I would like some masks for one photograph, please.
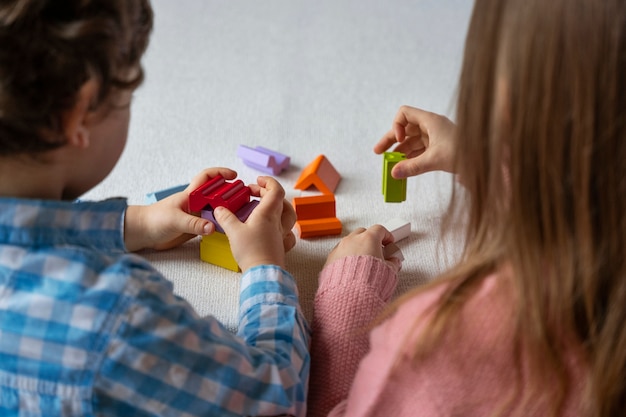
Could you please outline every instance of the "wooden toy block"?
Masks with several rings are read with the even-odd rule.
[[[303,195],[302,191],[301,191],[289,187],[285,188],[285,197],[284,197],[287,201],[292,202],[294,198],[299,197]]]
[[[387,259],[393,257],[394,257],[398,258],[401,262],[405,259],[402,253],[400,248],[394,243],[390,243],[383,248],[384,258]]]
[[[208,206],[214,209],[219,206],[227,207],[231,212],[236,212],[244,205],[250,201],[251,191],[249,187],[245,186],[241,180],[237,180],[233,182],[228,182],[222,177],[218,175],[205,183],[189,194],[189,211],[196,212],[200,211]]]
[[[210,206],[214,208],[221,206],[226,207],[233,212],[237,212],[243,206],[250,201],[251,191],[249,187],[245,186],[241,180],[230,183],[228,183],[216,193],[210,197],[209,202]]]
[[[411,231],[411,223],[398,218],[394,218],[389,220],[382,224],[394,237],[394,242],[397,242],[408,237]]]
[[[298,197],[309,197],[314,196],[327,195],[315,189],[310,189],[306,190],[297,190],[299,193]]]
[[[227,236],[223,233],[215,232],[202,238],[200,245],[200,258],[204,261],[239,273],[241,270],[233,256]]]
[[[226,184],[225,178],[219,175],[209,180],[196,189],[190,193],[189,198],[189,210],[197,212],[205,208],[209,203],[209,199],[212,193],[216,192],[218,190]]]
[[[296,222],[296,228],[300,238],[306,238],[341,234],[342,230],[342,225],[340,220],[334,217],[330,217],[328,218],[306,220],[300,220]]]
[[[154,203],[163,199],[171,195],[181,191],[185,190],[189,184],[180,185],[165,189],[146,194],[145,203],[146,205]]]
[[[240,221],[245,222],[254,209],[260,202],[259,200],[253,199],[242,207],[234,214],[238,217]],[[214,216],[213,209],[201,210],[201,217],[211,221],[215,226],[215,231],[223,233],[225,232],[216,220]]]
[[[292,203],[297,216],[297,220],[308,220],[326,218],[332,218],[336,217],[335,197],[331,194],[322,194],[317,196],[297,197],[293,198]]]
[[[383,192],[385,202],[401,202],[406,200],[406,179],[394,179],[391,175],[391,171],[394,165],[401,161],[406,159],[405,154],[398,152],[385,152],[383,155],[384,160],[383,164],[382,181],[382,194]]]
[[[255,149],[243,145],[239,145],[237,152],[237,156],[241,158],[246,165],[253,168],[273,175],[277,175],[281,172],[289,167],[290,163],[290,157],[269,149],[257,146]]]
[[[333,194],[341,178],[338,172],[324,155],[320,155],[303,169],[299,178],[295,183],[294,188],[302,190],[306,190],[311,187],[315,187],[324,194]]]

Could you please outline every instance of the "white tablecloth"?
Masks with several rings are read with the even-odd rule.
[[[409,104],[452,116],[464,39],[472,4],[471,0],[313,0],[187,0],[183,1],[153,0],[155,28],[144,62],[147,79],[135,94],[129,142],[119,164],[104,182],[82,197],[89,200],[124,195],[131,204],[143,204],[147,193],[186,183],[204,167],[227,166],[237,170],[244,183],[252,183],[260,173],[246,166],[236,155],[237,145],[262,146],[291,156],[291,168],[277,177],[290,194],[301,170],[318,155],[324,153],[343,177],[335,192],[337,217],[342,221],[345,235],[358,226],[367,226],[398,217],[412,222],[412,235],[399,243],[405,257],[397,294],[429,281],[457,257],[459,242],[449,238],[447,245],[439,245],[441,217],[449,200],[452,177],[444,173],[432,173],[409,179],[405,203],[384,203],[381,193],[382,157],[372,152],[372,147],[389,127],[399,105]],[[201,315],[214,315],[232,330],[237,326],[239,274],[199,260],[199,237],[170,252],[141,252],[174,284],[175,292],[188,300]],[[287,257],[288,270],[297,278],[304,312],[310,319],[318,274],[339,236],[300,240]]]

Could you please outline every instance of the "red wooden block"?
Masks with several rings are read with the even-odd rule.
[[[251,191],[249,187],[245,186],[241,180],[231,182],[227,182],[222,176],[216,176],[205,183],[189,194],[189,211],[196,212],[205,209],[208,205],[213,209],[220,206],[226,207],[234,213],[250,201]]]

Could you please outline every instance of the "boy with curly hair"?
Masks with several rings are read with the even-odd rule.
[[[185,211],[189,192],[217,174],[232,180],[238,174],[227,168],[208,168],[192,180],[188,189],[150,206],[128,206],[123,198],[88,203],[74,200],[107,177],[122,153],[128,132],[131,94],[144,78],[140,60],[146,48],[152,25],[152,10],[147,0],[0,0],[0,416],[259,415],[304,415],[309,365],[309,331],[299,305],[295,280],[285,269],[285,254],[296,242],[291,230],[296,218],[292,208],[284,202],[284,190],[273,178],[261,177],[250,188],[262,201],[244,224],[225,208],[215,209],[215,216],[229,237],[233,253],[242,271],[239,332],[233,335],[213,317],[199,317],[187,302],[173,295],[171,284],[144,259],[129,252],[145,248],[169,249],[199,234],[213,233],[213,224]]]

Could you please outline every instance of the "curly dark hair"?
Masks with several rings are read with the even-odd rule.
[[[94,109],[106,103],[116,91],[133,89],[141,83],[144,76],[140,60],[147,47],[153,21],[152,10],[148,0],[0,0],[0,156],[40,153],[63,146],[66,140],[62,132],[62,114],[74,106],[79,89],[89,79],[97,80],[99,88],[97,98],[92,105]]]

